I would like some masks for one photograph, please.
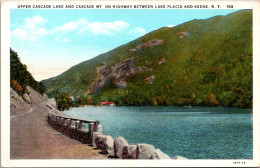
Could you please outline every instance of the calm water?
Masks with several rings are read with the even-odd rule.
[[[160,149],[171,157],[175,155],[179,155],[191,159],[252,159],[252,111],[247,109],[243,109],[216,107],[209,108],[205,107],[149,107],[91,107],[73,108],[65,113],[70,116],[84,119],[95,120],[99,120],[103,127],[103,134],[111,135],[114,138],[118,136],[122,136],[130,143],[146,143],[151,144]]]

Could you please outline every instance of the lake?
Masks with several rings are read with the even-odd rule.
[[[103,127],[103,134],[111,135],[114,138],[121,136],[125,138],[129,143],[146,143],[151,144],[160,149],[171,157],[175,155],[179,155],[191,159],[252,159],[252,109],[245,109],[222,107],[161,107],[143,106],[113,107],[96,107],[86,106],[88,107],[74,108],[64,112],[67,116],[91,120],[99,120]]]

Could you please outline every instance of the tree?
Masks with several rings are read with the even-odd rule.
[[[23,91],[22,87],[20,86],[22,85],[18,85],[20,84],[16,82],[18,81],[12,80],[11,83],[13,89],[16,90],[17,93],[21,95],[22,95]]]
[[[64,93],[59,93],[61,94],[56,95],[55,99],[56,99],[57,106],[60,111],[69,110],[70,107],[72,107],[72,100],[70,96],[68,94]]]
[[[206,97],[206,105],[213,106],[219,105],[219,103],[214,94],[212,93],[208,93]]]
[[[21,63],[20,58],[19,58],[17,53],[11,49],[10,50],[10,69],[11,87],[13,87],[20,95],[24,93],[25,93],[27,85],[32,87],[35,90],[41,94],[43,94],[46,90],[45,86],[41,83],[35,80],[31,74],[27,69],[27,66]]]
[[[82,96],[78,98],[75,102],[75,106],[80,106],[89,105],[93,105],[93,101],[91,97],[89,96]]]

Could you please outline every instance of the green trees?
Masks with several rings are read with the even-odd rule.
[[[30,86],[35,90],[41,94],[43,94],[46,90],[45,86],[41,83],[35,80],[31,74],[27,69],[27,66],[21,63],[20,58],[19,58],[17,53],[11,49],[10,50],[10,80],[11,80],[10,84],[13,89],[17,91],[20,95],[26,92],[26,85]]]
[[[127,59],[135,57],[134,65],[140,67],[146,67],[152,69],[150,70],[141,72],[133,76],[127,78],[127,86],[124,88],[117,88],[112,79],[98,92],[91,95],[94,104],[99,104],[100,101],[113,101],[117,105],[156,105],[199,106],[204,105],[213,106],[217,105],[248,108],[252,108],[253,96],[252,35],[252,10],[243,10],[226,16],[220,16],[204,20],[195,20],[170,28],[165,27],[151,32],[127,44],[100,55],[91,60],[80,63],[58,77],[44,81],[47,87],[49,96],[55,95],[57,91],[69,93],[75,97],[84,95],[91,85],[95,78],[97,72],[96,69],[103,61],[112,66]],[[134,52],[128,51],[152,39],[159,39],[164,41],[163,45],[153,46]],[[155,76],[153,83],[147,83],[145,79],[150,76]],[[177,35],[181,32],[187,32],[190,34],[181,38]],[[163,64],[158,63],[163,59],[168,60]],[[64,88],[64,83],[69,86]]]
[[[64,93],[61,93],[57,94],[55,98],[56,100],[57,106],[60,111],[69,110],[70,107],[72,107],[72,99],[68,94]]]
[[[79,96],[81,97],[77,98],[74,104],[74,106],[78,107],[86,105],[93,105],[93,102],[91,97],[89,96]]]
[[[224,106],[228,106],[241,107],[243,108],[248,107],[252,107],[252,98],[253,100],[252,94],[252,90],[248,90],[241,86],[237,87],[232,87],[230,91],[225,91],[221,93],[219,98]]]

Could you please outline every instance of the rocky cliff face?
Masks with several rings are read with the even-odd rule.
[[[138,51],[151,46],[155,46],[159,45],[164,44],[164,41],[160,39],[159,40],[157,39],[153,39],[145,43],[140,44],[142,45],[135,46],[137,47],[129,50],[129,51],[133,52]]]
[[[147,71],[152,69],[145,67],[138,67],[134,66],[134,59],[136,58],[131,58],[126,60],[125,60],[117,64],[112,67],[110,67],[104,62],[96,69],[98,74],[96,78],[92,84],[89,92],[90,94],[94,93],[105,86],[110,80],[114,81],[116,86],[120,88],[125,87],[126,87],[127,83],[126,82],[126,78],[130,76],[134,75],[142,71]]]
[[[45,94],[42,95],[40,94],[32,88],[30,86],[26,86],[26,90],[29,91],[23,95],[23,99],[30,104],[40,103],[41,102],[46,101],[48,100],[48,96]]]
[[[32,88],[30,86],[26,86],[27,92],[23,96],[19,96],[16,91],[14,91],[11,87],[10,92],[10,110],[11,116],[25,113],[30,112],[32,109],[32,105],[47,101],[48,100],[48,96],[45,94],[42,95],[37,92]]]
[[[104,62],[102,62],[100,66],[96,69],[97,73],[97,77],[96,78],[90,87],[89,94],[92,94],[98,91],[105,86],[108,82],[112,80],[115,84],[117,87],[122,88],[127,86],[126,79],[127,77],[135,75],[140,72],[143,71],[147,71],[152,70],[151,68],[143,67],[138,67],[134,66],[134,63],[135,57],[133,57],[125,60],[117,64],[112,67],[110,67]],[[144,43],[143,43],[130,50],[132,52],[138,51],[144,49],[148,47],[164,44],[163,40],[154,39]],[[154,76],[152,76],[152,79],[149,79],[149,83],[153,84]],[[159,64],[163,64],[166,60],[164,59],[159,62]]]
[[[10,91],[10,110],[11,116],[20,114],[25,113],[31,111],[31,107],[30,104],[29,104],[21,97],[11,88]]]

